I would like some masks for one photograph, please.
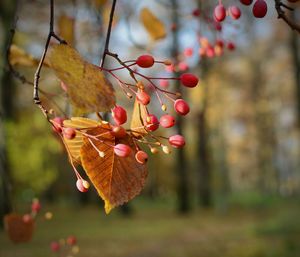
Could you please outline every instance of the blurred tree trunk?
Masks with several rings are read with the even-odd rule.
[[[181,149],[176,150],[176,159],[177,183],[178,207],[178,211],[181,213],[186,213],[190,211],[189,188],[187,163],[185,153],[183,148],[179,148]],[[173,30],[173,35],[172,57],[176,60],[178,59],[179,49],[178,51],[179,45],[179,41],[178,28]],[[172,10],[173,8],[172,17],[172,24],[179,26],[179,17],[178,13],[179,11],[178,4],[178,0],[172,0]],[[181,115],[177,115],[176,124],[177,133],[182,135],[183,130],[184,122]],[[180,82],[176,79],[176,91],[182,93]],[[180,74],[176,71],[175,75],[177,78]]]
[[[11,75],[3,69],[0,73],[0,98],[1,96],[0,111],[0,191],[0,221],[1,227],[3,224],[3,216],[11,211],[12,207],[10,192],[11,190],[11,181],[9,167],[7,157],[6,145],[5,138],[5,121],[9,120],[13,118],[14,111],[13,104],[13,98],[15,87]],[[5,0],[0,2],[0,17],[1,23],[3,30],[3,45],[1,51],[1,56],[4,57],[6,56],[7,47],[10,41],[11,34],[9,28],[11,28],[14,19],[17,2],[16,0]],[[7,67],[7,60],[5,59],[1,66],[2,67]]]
[[[296,32],[291,30],[291,44],[290,42],[291,55],[293,59],[294,72],[296,89],[297,95],[297,103],[298,125],[300,128],[300,60],[299,41],[299,34]],[[293,19],[296,20],[296,16],[295,12],[290,12],[293,14],[291,14]]]

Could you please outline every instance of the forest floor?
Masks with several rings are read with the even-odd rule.
[[[57,206],[45,206],[43,211],[49,210],[53,211],[53,218],[48,221],[42,218],[39,219],[35,229],[34,237],[30,243],[14,245],[4,232],[0,230],[0,257],[37,257],[60,256],[68,257],[72,256],[85,257],[248,257],[300,257],[300,207],[299,202],[291,202],[276,204],[270,206],[255,208],[232,208],[222,214],[215,211],[194,210],[191,214],[182,216],[174,213],[170,206],[165,207],[163,203],[146,203],[137,201],[134,207],[135,212],[129,217],[124,217],[117,211],[112,210],[112,214],[106,216],[101,209],[94,206],[88,206],[80,208]],[[76,235],[80,249],[78,254],[65,254],[57,255],[51,252],[49,245],[51,241],[65,238],[70,235]]]

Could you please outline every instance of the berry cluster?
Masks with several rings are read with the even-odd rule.
[[[135,60],[123,62],[116,57],[121,67],[110,69],[101,68],[101,70],[108,73],[113,77],[124,93],[126,97],[130,99],[134,98],[139,110],[139,127],[124,128],[128,120],[127,110],[122,106],[116,104],[111,111],[112,123],[102,120],[99,124],[105,131],[99,135],[91,135],[88,131],[84,131],[80,128],[69,127],[64,125],[64,118],[60,117],[54,117],[51,121],[54,131],[58,133],[64,140],[73,140],[79,131],[85,137],[86,137],[101,158],[105,158],[105,153],[98,149],[94,142],[100,142],[108,146],[113,148],[114,154],[122,158],[128,157],[134,149],[135,159],[139,164],[144,164],[148,161],[148,156],[147,152],[141,149],[140,144],[148,146],[151,153],[155,154],[159,151],[157,147],[160,147],[163,152],[167,154],[171,153],[170,148],[161,140],[167,140],[170,146],[177,148],[182,148],[185,144],[184,136],[175,134],[168,137],[158,136],[152,133],[161,127],[167,129],[175,126],[176,120],[174,116],[167,112],[167,106],[165,100],[171,101],[174,111],[179,115],[185,116],[190,112],[190,108],[187,102],[180,97],[180,93],[167,90],[164,84],[168,84],[172,81],[176,81],[186,88],[193,88],[198,85],[199,79],[194,75],[190,73],[184,73],[179,77],[148,77],[138,70],[151,68],[155,64],[162,64],[168,67],[172,66],[171,61],[162,61],[156,60],[152,55],[141,55]],[[129,136],[133,142],[135,149],[131,146],[123,143],[117,143],[113,146],[102,138],[107,134],[119,140]],[[76,187],[81,192],[86,192],[89,188],[89,183],[81,177],[75,166],[71,163],[77,177]],[[150,111],[149,105],[152,100],[155,95],[160,105],[162,111],[166,113],[159,117],[154,113]],[[134,84],[120,79],[117,73],[122,70],[127,70],[134,82]]]
[[[26,223],[32,222],[36,217],[38,213],[39,213],[41,209],[41,205],[39,200],[36,198],[32,200],[31,207],[31,212],[23,215],[23,221]]]
[[[77,239],[75,236],[71,235],[72,236],[69,236],[65,239],[61,239],[57,241],[53,241],[50,243],[50,247],[51,251],[58,254],[58,256],[72,256],[68,254],[74,254],[76,255],[79,251],[79,247],[77,244]]]
[[[256,0],[254,4],[252,10],[252,14],[253,12],[254,17],[259,18],[263,18],[267,14],[268,8],[267,4],[265,0]],[[241,3],[247,6],[250,6],[253,2],[253,0],[240,0]]]

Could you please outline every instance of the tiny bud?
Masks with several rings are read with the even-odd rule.
[[[164,65],[168,66],[172,65],[172,62],[169,60],[165,60],[164,63]]]
[[[47,220],[51,220],[53,217],[53,213],[49,212],[46,212],[45,215],[45,219]]]
[[[157,154],[159,151],[157,148],[153,147],[152,146],[150,150],[152,154]]]
[[[161,107],[162,111],[166,111],[167,109],[167,107],[164,103]]]
[[[126,95],[130,100],[133,96],[131,93],[127,92]]]
[[[171,152],[171,151],[168,146],[162,145],[162,149],[165,154],[170,154]]]
[[[138,81],[136,85],[138,88],[139,89],[143,90],[144,89],[144,85],[142,81]]]
[[[105,157],[105,153],[101,151],[99,151],[99,155],[102,159],[103,158]]]

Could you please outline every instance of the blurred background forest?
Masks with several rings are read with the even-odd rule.
[[[0,229],[0,256],[54,256],[49,247],[51,241],[60,239],[72,234],[76,235],[81,250],[75,256],[191,256],[258,257],[270,256],[293,257],[300,256],[300,86],[300,71],[299,34],[293,31],[282,21],[277,19],[273,1],[267,1],[269,8],[267,16],[263,19],[255,19],[249,8],[241,5],[239,1],[224,1],[225,5],[236,4],[242,9],[242,17],[237,21],[226,19],[221,32],[216,32],[204,18],[193,14],[197,8],[210,17],[218,1],[174,0],[133,1],[123,0],[118,1],[110,48],[124,59],[131,60],[144,53],[149,53],[161,59],[184,59],[190,70],[201,78],[200,86],[192,90],[183,92],[193,111],[186,118],[181,119],[174,131],[183,131],[187,144],[184,150],[174,150],[171,155],[151,155],[149,162],[149,176],[143,193],[127,205],[116,209],[108,217],[104,214],[102,201],[93,189],[83,195],[75,189],[75,178],[63,147],[42,114],[32,101],[32,82],[36,67],[34,61],[11,59],[12,68],[27,79],[23,82],[7,69],[7,48],[13,35],[11,29],[15,28],[13,44],[39,60],[42,53],[49,28],[49,2],[41,0],[25,0],[15,1],[1,0],[0,5],[0,42],[1,54],[0,65],[1,91],[0,136],[0,207],[1,219],[9,211],[26,213],[33,198],[38,197],[42,204],[42,213],[53,212],[52,220],[43,219],[43,213],[37,222],[32,241],[26,244],[15,245],[9,241],[4,231]],[[111,2],[103,0],[55,0],[56,15],[55,19],[56,31],[80,52],[90,63],[99,64],[102,54]],[[72,112],[57,80],[49,68],[42,71],[41,88],[45,93],[41,95],[44,102],[68,113]],[[156,41],[150,40],[139,19],[139,11],[146,6],[166,25],[167,37]],[[199,57],[199,35],[213,42],[220,37],[226,42],[234,42],[236,49],[211,58]],[[117,92],[117,101],[130,108],[133,103]],[[300,4],[295,4],[294,19],[300,20]],[[193,49],[193,55],[187,59],[182,53],[188,48]],[[160,66],[151,73],[166,74]],[[60,107],[53,106],[53,101]]]

